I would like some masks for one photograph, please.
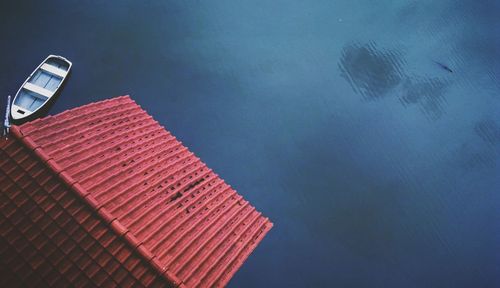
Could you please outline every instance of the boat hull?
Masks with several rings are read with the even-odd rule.
[[[71,71],[72,63],[64,57],[55,55],[49,55],[29,76],[21,86],[17,92],[11,107],[11,117],[14,123],[19,124],[26,122],[45,115],[61,91]]]

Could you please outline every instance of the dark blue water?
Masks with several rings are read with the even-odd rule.
[[[274,222],[275,226],[229,284],[236,287],[500,287],[500,2],[492,0],[432,1],[372,1],[368,0],[316,1],[65,1],[2,2],[0,6],[1,66],[0,93],[4,106],[6,94],[14,94],[27,75],[50,53],[64,55],[74,62],[74,70],[59,100],[51,110],[52,114],[80,105],[118,95],[129,94]]]

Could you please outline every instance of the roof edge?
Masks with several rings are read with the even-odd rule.
[[[38,122],[58,116],[64,115],[69,113],[73,113],[76,111],[88,108],[89,107],[96,105],[100,103],[107,102],[114,100],[121,99],[128,99],[134,102],[135,102],[130,96],[129,94],[125,94],[127,95],[118,96],[90,103],[69,109],[54,115],[49,115],[45,117],[35,119],[35,120],[24,123],[18,126],[30,132],[34,128],[33,125],[36,125]]]
[[[237,272],[245,262],[246,260],[253,252],[258,246],[254,246],[244,254],[246,254],[242,262],[241,259],[238,262],[236,257],[233,261],[237,261],[236,262],[235,266],[231,269],[232,273],[233,274]],[[261,225],[265,228],[264,229],[262,233],[259,237],[259,242],[263,239],[272,228],[274,225],[267,216],[266,218],[265,216],[265,222]],[[228,286],[227,285],[232,278],[232,276],[229,277],[221,275],[220,274],[219,278],[221,282],[222,287]]]
[[[37,157],[59,176],[62,181],[66,183],[69,188],[84,202],[91,206],[98,216],[119,236],[124,238],[129,244],[151,267],[155,271],[176,287],[184,287],[182,282],[165,267],[161,265],[160,261],[156,258],[142,242],[137,239],[133,233],[105,208],[84,188],[75,180],[51,157],[45,152],[42,147],[38,144],[29,136],[25,136],[22,131],[20,126],[11,125],[11,134],[23,144],[30,149],[34,151],[35,157]],[[128,95],[119,97],[130,97]],[[110,101],[108,99],[103,101]]]

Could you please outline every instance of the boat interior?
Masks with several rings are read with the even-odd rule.
[[[66,75],[69,68],[69,63],[58,58],[53,57],[46,60],[31,76],[22,88],[15,100],[14,104],[31,112],[37,110],[58,88]],[[19,108],[18,113],[24,114],[26,113]]]
[[[37,109],[46,101],[48,97],[46,97],[37,93],[28,90],[24,88],[19,92],[19,94],[16,98],[14,104],[27,110],[31,112],[35,111]],[[26,113],[22,110],[20,109],[19,108],[17,112],[21,114],[25,114]]]

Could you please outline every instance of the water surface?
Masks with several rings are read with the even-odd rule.
[[[0,82],[1,95],[14,94],[28,74],[49,54],[62,54],[74,62],[73,72],[60,98],[51,110],[52,114],[87,103],[129,93],[135,100],[274,222],[275,226],[230,283],[229,287],[500,287],[500,130],[500,5],[498,1],[429,1],[368,1],[73,1],[54,1],[9,2],[0,4],[0,29],[2,37],[0,64],[4,69]],[[452,74],[436,62],[450,67]]]

